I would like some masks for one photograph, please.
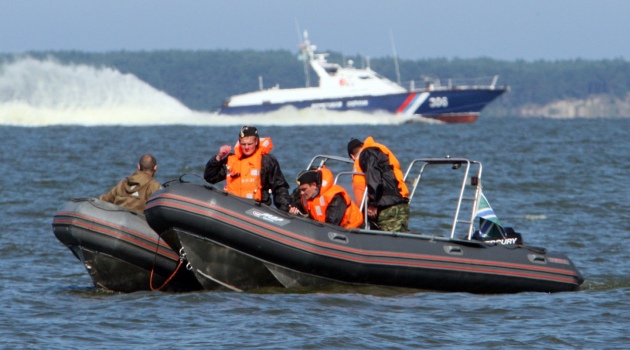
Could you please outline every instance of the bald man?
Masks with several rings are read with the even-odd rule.
[[[140,159],[137,166],[137,171],[130,176],[122,180],[113,188],[109,192],[98,197],[101,200],[109,202],[138,212],[143,213],[148,199],[152,194],[162,188],[160,183],[154,179],[154,175],[157,170],[157,162],[155,157],[150,154],[144,154]]]

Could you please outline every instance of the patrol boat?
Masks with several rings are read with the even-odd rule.
[[[146,222],[144,215],[95,198],[75,198],[63,204],[55,213],[52,224],[54,233],[58,240],[66,246],[83,265],[90,276],[95,287],[116,292],[132,292],[144,290],[160,290],[174,292],[184,292],[203,289],[193,274],[185,268],[185,258],[165,244]]]
[[[301,53],[301,57],[308,63],[319,79],[319,86],[299,88],[282,89],[278,88],[262,89],[258,91],[232,96],[225,100],[219,113],[230,115],[265,113],[285,108],[343,111],[356,111],[369,113],[383,111],[405,118],[406,122],[419,121],[426,118],[448,123],[471,123],[476,121],[483,108],[509,89],[509,86],[497,86],[498,76],[488,77],[485,83],[477,79],[458,83],[448,80],[444,85],[438,78],[425,81],[417,88],[415,81],[410,81],[408,89],[378,74],[369,67],[363,68],[355,68],[351,60],[344,66],[326,61],[328,53],[316,53],[316,46],[311,44],[305,31]]]
[[[347,229],[292,215],[249,199],[237,197],[207,183],[188,182],[185,175],[167,185],[148,200],[145,215],[150,226],[175,250],[183,249],[198,281],[207,290],[247,291],[270,287],[285,288],[303,287],[316,288],[332,285],[364,285],[455,292],[485,293],[560,292],[577,290],[584,280],[574,263],[564,254],[525,244],[520,233],[500,225],[481,190],[481,163],[462,158],[418,158],[409,165],[404,180],[410,184],[410,201],[413,213],[420,217],[423,229],[407,233],[373,230],[367,225],[358,229]],[[428,170],[438,167],[456,175],[455,187],[442,203],[427,198],[445,191],[434,189],[436,182],[432,181],[430,186],[419,186]],[[451,230],[445,230],[444,224],[428,225],[431,218],[444,217],[443,208],[455,208],[454,216],[447,220]],[[324,155],[315,157],[310,163],[329,166],[330,160],[351,161],[344,158]],[[341,183],[341,177],[357,175],[351,171],[335,171],[335,183]],[[422,214],[423,210],[439,207],[440,214]],[[418,199],[413,193],[421,193]]]

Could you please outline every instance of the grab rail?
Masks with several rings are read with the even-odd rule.
[[[467,240],[471,240],[474,229],[474,221],[482,187],[481,183],[482,167],[481,163],[477,161],[472,161],[465,158],[453,158],[447,156],[443,158],[418,158],[412,160],[406,170],[403,180],[406,184],[413,178],[412,185],[409,195],[409,203],[411,204],[415,194],[418,189],[426,169],[430,166],[446,165],[451,167],[454,171],[463,167],[463,178],[460,185],[449,238],[454,239],[458,223],[467,224],[466,231]],[[354,164],[353,160],[349,158],[331,155],[315,155],[309,163],[307,169],[313,169],[321,167],[325,165],[331,160],[338,161],[343,163]],[[367,187],[366,187],[359,206],[364,213],[365,229],[369,229],[367,213]],[[463,201],[471,201],[471,211],[469,219],[460,219]],[[364,176],[366,174],[352,171],[339,171],[335,177],[334,182],[337,185],[341,176]],[[470,191],[472,186],[472,196],[466,196]],[[473,175],[469,176],[472,171]],[[417,174],[413,173],[417,170]]]
[[[477,161],[473,161],[463,158],[453,158],[447,156],[444,158],[421,158],[412,160],[405,173],[404,178],[405,183],[416,163],[422,163],[419,171],[413,182],[412,190],[410,191],[409,200],[411,202],[427,166],[442,165],[449,165],[454,170],[460,169],[462,165],[465,165],[463,177],[460,188],[450,233],[450,237],[454,239],[457,223],[468,223],[467,234],[468,239],[471,239],[474,227],[474,221],[476,214],[476,209],[478,204],[481,186],[481,181],[482,167],[481,163]],[[459,218],[463,200],[472,200],[472,206],[471,215],[469,220],[460,220]],[[467,185],[474,185],[474,193],[472,197],[464,197]],[[475,176],[470,178],[470,182],[468,176],[470,171],[471,165],[477,166],[477,171]]]

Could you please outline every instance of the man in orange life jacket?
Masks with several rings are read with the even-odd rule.
[[[353,175],[353,189],[356,203],[360,204],[367,186],[367,193],[368,217],[376,222],[376,230],[402,232],[408,231],[408,226],[410,211],[408,200],[409,192],[403,180],[403,175],[398,161],[391,151],[383,145],[375,142],[371,136],[362,141],[352,138],[347,147],[349,156],[354,160],[354,171],[364,173],[364,175]]]
[[[281,210],[288,211],[290,202],[289,187],[280,168],[278,161],[273,155],[268,153],[274,148],[270,138],[259,138],[257,128],[250,126],[243,126],[239,134],[239,138],[233,153],[230,153],[232,149],[229,145],[220,146],[219,153],[208,161],[204,173],[204,179],[213,184],[226,179],[226,191],[241,197],[254,199],[267,205],[271,205],[272,195],[275,206]]]
[[[301,195],[301,208],[290,206],[289,213],[296,215],[301,213],[301,209],[307,212],[310,217],[316,221],[323,222],[348,228],[359,228],[363,223],[363,215],[344,188],[333,183],[333,176],[331,171],[326,168],[321,168],[317,170],[310,170],[300,173],[297,178],[298,189]]]

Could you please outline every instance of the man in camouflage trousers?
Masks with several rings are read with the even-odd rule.
[[[354,172],[364,175],[353,175],[353,190],[356,203],[360,204],[367,189],[367,214],[373,224],[374,229],[393,232],[407,232],[410,213],[409,202],[409,191],[404,181],[404,177],[397,159],[387,147],[374,141],[372,137],[368,137],[362,142],[356,139],[351,139],[347,146],[348,154],[354,161]]]
[[[380,211],[377,221],[378,225],[376,229],[384,231],[403,232],[408,232],[408,225],[410,214],[410,209],[409,205],[405,203],[400,204],[391,206]]]

